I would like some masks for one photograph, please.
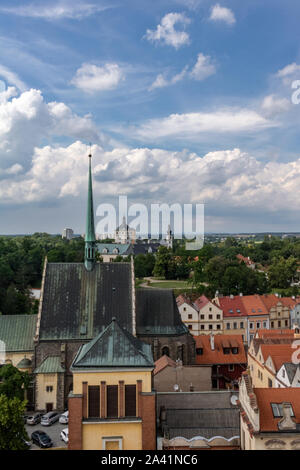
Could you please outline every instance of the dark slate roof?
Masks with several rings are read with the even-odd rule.
[[[136,244],[132,244],[129,250],[130,252],[131,253],[135,255],[142,254],[146,254],[150,253],[155,254],[158,250],[161,245],[160,243],[147,243],[141,244],[143,243],[140,243]]]
[[[289,363],[284,363],[283,366],[284,364],[287,374],[290,384],[293,380],[295,376],[297,370],[299,366],[299,364]]]
[[[180,335],[188,333],[188,328],[182,323],[181,318],[173,291],[169,289],[140,288],[136,290],[136,322],[137,334],[146,336],[155,335],[166,335],[170,336],[175,335]]]
[[[48,356],[39,366],[39,367],[34,370],[34,373],[39,374],[46,374],[61,373],[65,372],[65,371],[61,364],[61,360],[60,356]]]
[[[170,439],[177,437],[183,437],[187,439],[191,439],[197,436],[209,439],[219,436],[229,439],[240,434],[239,427],[239,410],[231,408],[214,408],[212,409],[166,409],[166,421],[164,427],[164,432],[167,433]]]
[[[37,319],[37,315],[0,315],[0,340],[5,343],[6,351],[16,352],[21,351],[34,351],[34,338]]]
[[[48,263],[46,270],[40,326],[40,340],[71,340],[75,339],[88,340],[93,338],[101,332],[111,321],[112,317],[116,317],[120,325],[132,332],[132,291],[131,268],[130,263],[97,263],[92,271],[87,271],[82,263]]]
[[[144,343],[120,327],[114,318],[109,326],[92,341],[82,346],[74,360],[72,366],[73,370],[86,368],[121,367],[150,367],[154,368],[154,363],[150,345]]]

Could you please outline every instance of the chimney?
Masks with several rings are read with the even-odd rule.
[[[243,295],[243,293],[240,293],[239,296],[242,297]]]
[[[230,299],[233,299],[234,297],[234,295],[232,294],[230,294]]]
[[[278,426],[279,430],[285,431],[292,430],[296,430],[296,423],[291,417],[290,412],[291,408],[291,404],[289,403],[283,402],[281,406],[282,406],[282,408],[283,418],[278,422]]]
[[[213,351],[215,350],[214,337],[214,336],[211,332],[210,336],[210,340],[211,350]]]

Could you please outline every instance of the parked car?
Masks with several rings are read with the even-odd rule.
[[[65,442],[66,443],[68,443],[68,428],[66,428],[62,430],[60,434],[61,440]]]
[[[54,422],[58,421],[59,417],[59,414],[56,412],[52,412],[54,411],[50,412],[49,412],[42,416],[41,421],[41,425],[45,426],[49,426],[53,424]]]
[[[48,448],[53,446],[53,443],[49,436],[43,431],[40,430],[36,430],[38,431],[33,432],[31,436],[32,441],[40,447],[43,448]]]
[[[26,423],[30,425],[34,425],[40,423],[43,415],[43,413],[37,413],[36,415],[28,416],[26,422]]]
[[[59,418],[59,422],[62,424],[67,424],[68,422],[68,411],[67,411],[63,413],[62,413]]]

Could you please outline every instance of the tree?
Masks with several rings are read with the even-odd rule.
[[[15,367],[11,364],[4,364],[0,369],[0,395],[3,394],[9,398],[13,398],[15,397],[21,400],[24,400],[24,391],[28,389],[30,382],[30,375],[26,372],[22,372]]]
[[[29,439],[25,429],[23,417],[26,405],[26,402],[17,397],[10,398],[4,394],[0,394],[0,450],[23,450],[27,448],[23,440]]]
[[[293,257],[289,257],[286,261],[282,256],[278,259],[274,259],[269,269],[268,274],[269,278],[270,286],[276,288],[288,288],[290,285],[297,272],[297,259]]]

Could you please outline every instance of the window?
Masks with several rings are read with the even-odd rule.
[[[212,319],[213,317],[214,316],[210,314],[209,317],[209,319]]]
[[[209,309],[210,313],[212,310],[212,308],[210,306]]]
[[[232,354],[238,354],[238,347],[233,347],[232,350]]]
[[[203,321],[205,319],[205,315],[203,314],[201,314],[200,317]]]
[[[285,326],[288,326],[288,320],[285,320]]]
[[[230,354],[230,348],[223,348],[223,353],[226,354]]]
[[[234,371],[234,364],[229,364],[228,367],[228,371]]]
[[[272,411],[273,411],[273,415],[275,418],[279,417],[283,417],[282,403],[271,403]],[[291,404],[289,402],[288,407],[289,405],[290,416],[293,417],[295,416],[294,413],[293,409]]]
[[[203,355],[203,348],[196,348],[196,354],[199,355]]]
[[[274,321],[271,321],[271,328],[274,328]]]
[[[202,330],[206,329],[205,328],[205,325],[201,325],[200,328]]]
[[[256,324],[256,328],[258,328],[259,330],[260,326],[260,322],[257,322]]]
[[[167,355],[168,357],[170,353],[169,352],[169,348],[165,346],[165,347],[162,348],[162,355]]]
[[[189,331],[190,330],[192,330],[192,325],[190,323],[188,326]]]
[[[100,386],[89,386],[88,389],[88,416],[93,418],[100,417]]]
[[[186,311],[186,307],[183,307],[183,311]]]
[[[283,369],[282,372],[282,377],[285,378],[285,369]]]
[[[244,323],[242,322],[240,322],[240,328],[243,329],[244,327]]]
[[[46,392],[52,392],[53,390],[53,386],[46,386]]]
[[[110,385],[112,386],[107,386],[107,417],[118,417],[118,386],[116,385]]]
[[[249,327],[251,329],[253,329],[253,324],[254,323],[250,322]]]
[[[281,327],[281,321],[278,321],[278,327]]]
[[[136,385],[125,385],[125,416],[128,417],[132,417],[136,416]]]
[[[218,320],[222,317],[218,314],[217,313],[216,317]]]
[[[267,328],[267,323],[265,320],[263,323],[263,327],[266,328]]]
[[[237,324],[235,321],[233,324],[233,329],[237,329]]]
[[[221,325],[219,324],[217,324],[217,330],[220,330],[221,329]]]
[[[188,314],[188,319],[192,319],[192,314]]]
[[[271,379],[269,377],[268,380],[268,387],[271,388],[273,387],[273,383]]]
[[[213,325],[211,323],[209,326],[209,330],[212,330],[213,329]]]
[[[228,329],[229,331],[230,327],[230,323],[227,323],[226,325],[226,329]]]

